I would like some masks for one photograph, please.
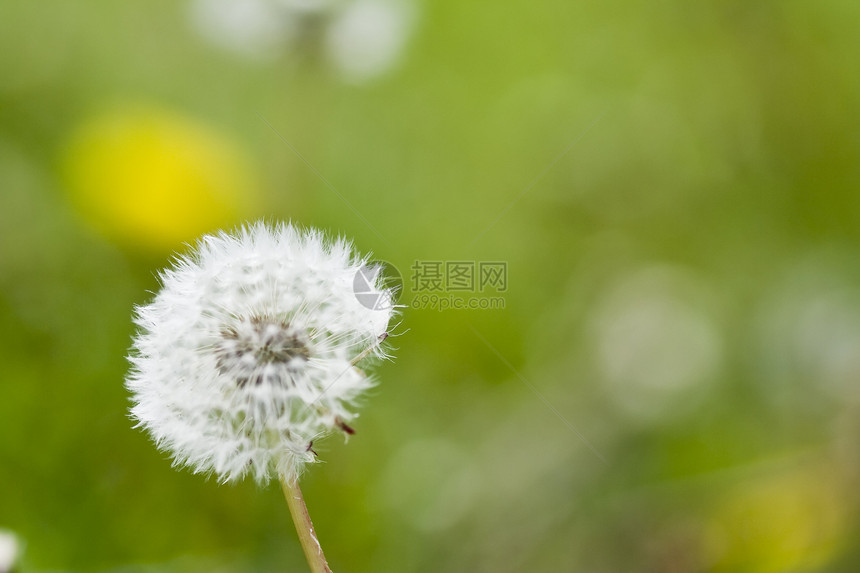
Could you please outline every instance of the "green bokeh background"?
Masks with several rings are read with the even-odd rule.
[[[258,62],[212,46],[192,30],[184,3],[161,1],[42,3],[6,0],[0,5],[0,527],[12,530],[27,544],[20,571],[302,571],[306,568],[278,487],[226,486],[176,470],[128,420],[129,395],[123,387],[133,305],[147,301],[171,253],[113,242],[71,206],[61,168],[69,135],[94,116],[129,101],[170,109],[221,132],[249,156],[263,195],[255,214],[319,227],[354,238],[357,247],[397,266],[408,280],[414,261],[506,261],[509,281],[504,310],[403,310],[394,361],[377,367],[379,385],[367,399],[349,444],[333,436],[317,448],[323,460],[302,479],[306,498],[333,570],[405,573],[449,571],[852,571],[860,569],[857,480],[860,463],[860,97],[860,4],[848,0],[802,1],[423,2],[399,67],[362,84],[345,82],[307,45]]]

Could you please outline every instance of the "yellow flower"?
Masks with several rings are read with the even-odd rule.
[[[755,477],[740,485],[723,501],[709,526],[708,540],[709,552],[715,562],[714,571],[737,571],[763,573],[816,570],[823,566],[838,552],[845,529],[845,513],[838,470],[829,464],[821,464],[816,467],[804,467],[788,469],[772,474]]]
[[[251,214],[258,201],[258,189],[244,154],[233,141],[213,128],[175,113],[152,107],[126,107],[99,116],[86,123],[73,133],[62,157],[63,174],[71,201],[86,220],[110,239],[123,245],[150,250],[173,250],[180,244],[214,229],[231,225]]]

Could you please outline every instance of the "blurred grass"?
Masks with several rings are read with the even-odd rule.
[[[147,102],[208,127],[253,160],[265,215],[342,232],[407,275],[414,260],[506,260],[510,282],[505,311],[404,311],[396,361],[379,368],[380,386],[369,399],[348,446],[332,438],[317,449],[325,462],[307,473],[305,496],[336,571],[851,571],[860,565],[856,487],[860,357],[860,203],[856,2],[591,2],[425,3],[400,67],[364,86],[343,83],[318,57],[286,51],[273,61],[250,61],[207,44],[192,31],[183,2],[39,4],[8,0],[0,6],[0,526],[16,530],[28,544],[23,570],[303,570],[302,558],[277,488],[225,487],[170,469],[168,462],[127,419],[123,384],[132,305],[147,300],[170,253],[156,235],[138,237],[155,247],[145,251],[106,239],[73,207],[60,169],[64,150],[77,129],[124,101]],[[716,334],[714,364],[692,361],[668,316],[654,310],[664,298]],[[519,378],[532,384],[607,460],[602,463]],[[629,286],[655,269],[670,269],[674,279],[641,293]],[[678,368],[691,373],[668,389],[659,383]],[[514,372],[469,329],[477,330],[518,372]],[[281,138],[297,149],[335,190],[308,168]],[[614,337],[616,323],[636,324]],[[619,370],[623,357],[640,357]]]

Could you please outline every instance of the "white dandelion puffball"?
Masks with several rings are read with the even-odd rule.
[[[0,529],[0,573],[6,573],[12,571],[18,562],[21,551],[21,543],[15,534],[11,531]]]
[[[347,423],[355,415],[348,409],[371,382],[354,364],[368,354],[385,357],[381,345],[394,310],[392,292],[381,287],[379,275],[367,272],[367,259],[358,258],[344,239],[330,240],[317,230],[304,231],[285,223],[274,227],[259,222],[235,232],[204,236],[190,254],[180,257],[161,274],[162,288],[151,303],[136,308],[135,323],[139,327],[130,357],[132,368],[125,383],[133,396],[132,417],[151,434],[158,447],[172,454],[175,465],[189,467],[196,473],[214,474],[223,483],[251,475],[262,484],[273,478],[296,478],[305,464],[315,460],[312,441],[335,429],[353,433]],[[357,276],[373,276],[382,304],[366,305],[356,297],[353,286]]]

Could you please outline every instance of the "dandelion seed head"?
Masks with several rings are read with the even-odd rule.
[[[221,481],[230,483],[251,474],[261,484],[280,476],[295,477],[307,463],[316,460],[310,442],[334,430],[341,429],[356,415],[351,411],[356,399],[373,381],[351,363],[370,348],[376,357],[385,357],[381,344],[394,311],[390,305],[368,309],[353,293],[353,281],[367,261],[356,256],[344,239],[330,240],[317,231],[302,231],[289,224],[274,226],[257,223],[235,232],[204,236],[190,254],[180,257],[161,276],[162,287],[151,303],[136,308],[135,322],[139,328],[130,357],[133,366],[125,382],[133,396],[132,416],[174,460],[176,465],[189,467],[196,473],[214,474]],[[377,284],[386,300],[392,296]]]
[[[13,532],[4,529],[0,529],[0,573],[11,572],[18,563],[21,552],[21,543],[19,539]]]

